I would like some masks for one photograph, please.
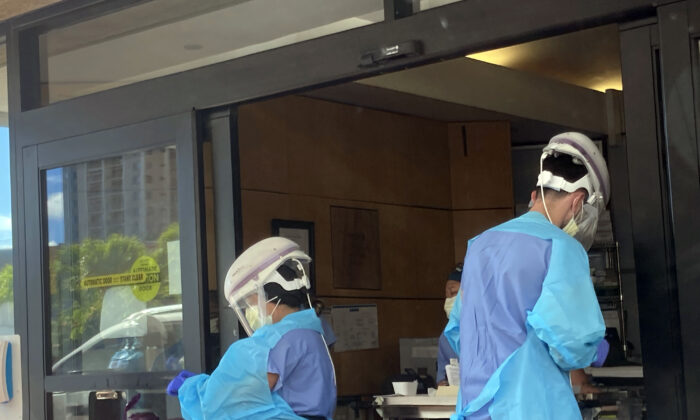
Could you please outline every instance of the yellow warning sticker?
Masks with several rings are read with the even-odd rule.
[[[152,257],[144,256],[140,256],[134,263],[131,268],[130,272],[126,273],[84,277],[81,281],[81,288],[93,288],[132,285],[132,292],[139,300],[146,301],[150,301],[156,296],[160,286],[160,269],[156,261]]]
[[[160,287],[160,270],[158,264],[152,257],[143,256],[138,258],[132,266],[131,271],[133,273],[141,273],[144,277],[144,282],[132,285],[132,292],[136,298],[142,301],[147,302],[156,297]]]

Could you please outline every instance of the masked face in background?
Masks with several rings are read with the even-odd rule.
[[[457,296],[452,296],[454,297],[447,298],[445,299],[444,308],[446,315],[448,319],[457,298]]]
[[[444,305],[444,309],[448,318],[455,303],[460,287],[460,282],[453,280],[448,280],[446,284],[445,293],[446,291],[446,297]]]

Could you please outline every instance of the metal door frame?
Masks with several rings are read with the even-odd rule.
[[[27,358],[33,362],[25,364],[29,381],[25,401],[31,418],[51,418],[50,393],[111,389],[163,389],[176,372],[138,373],[92,373],[84,375],[50,375],[50,306],[48,290],[48,256],[45,196],[42,173],[46,170],[64,165],[118,155],[131,151],[169,145],[177,146],[178,216],[180,227],[183,320],[182,333],[186,369],[201,373],[205,366],[204,346],[208,325],[204,320],[204,307],[199,303],[207,292],[201,276],[202,252],[199,223],[200,217],[200,199],[202,188],[200,184],[198,152],[193,113],[187,113],[22,148],[25,243],[25,255],[37,256],[31,260],[26,259],[24,269],[27,280],[26,288],[33,293],[27,293],[28,329],[26,337]]]
[[[2,24],[7,32],[9,99],[13,167],[13,231],[20,233],[15,241],[15,302],[28,302],[31,279],[38,278],[29,256],[38,255],[43,227],[35,224],[40,219],[39,159],[37,145],[65,138],[83,137],[87,133],[100,133],[142,121],[152,121],[170,115],[189,113],[192,108],[205,109],[225,104],[235,104],[365,77],[460,56],[466,53],[500,47],[604,24],[656,16],[658,6],[668,4],[670,8],[676,0],[580,0],[569,2],[557,0],[540,0],[531,2],[524,9],[520,0],[462,1],[415,14],[409,14],[398,6],[405,0],[384,0],[386,18],[383,22],[213,65],[113,89],[37,108],[30,106],[36,92],[32,86],[38,76],[39,57],[35,37],[42,28],[73,23],[138,3],[144,0],[70,0],[15,18]],[[407,40],[420,40],[423,44],[424,55],[403,58],[370,68],[358,67],[360,56],[371,49]],[[42,328],[47,319],[36,320],[33,312],[15,304],[16,329],[29,349],[44,342],[35,343],[37,326]],[[23,375],[24,413],[31,413],[29,399],[42,398],[41,408],[35,415],[42,418],[46,406],[43,376],[36,376],[37,367],[32,367],[30,375]],[[239,171],[232,159],[219,165],[221,183],[215,184],[226,193],[216,196],[224,200],[235,200],[235,183],[228,175]],[[198,316],[200,330],[194,331],[201,347],[208,323],[202,323],[206,297],[201,291],[196,297],[187,297],[191,311]],[[194,230],[199,279],[205,266],[201,264],[202,242],[198,235],[203,235],[201,227]],[[190,144],[193,173],[198,176],[197,146]],[[230,146],[220,143],[222,160],[235,155]],[[199,203],[190,212],[194,224],[201,222]],[[235,209],[238,203],[217,200],[216,207]],[[21,363],[28,367],[31,359],[24,352]],[[238,234],[229,219],[225,225],[234,235]],[[656,212],[655,202],[649,202],[644,207]],[[187,131],[194,133],[194,123],[190,122]],[[195,188],[193,204],[199,202]],[[635,247],[635,255],[645,249]],[[217,221],[225,216],[217,212]],[[633,53],[623,48],[623,55]],[[204,361],[200,348],[200,365]],[[184,167],[178,164],[178,175]]]
[[[623,28],[621,35],[623,82],[636,88],[623,90],[625,105],[627,161],[629,173],[629,196],[633,229],[645,382],[649,418],[698,418],[700,414],[700,379],[697,374],[700,364],[696,355],[700,353],[700,310],[695,299],[700,293],[700,285],[697,281],[700,271],[700,243],[696,240],[700,229],[700,220],[694,214],[700,206],[696,109],[698,81],[697,41],[700,34],[699,1],[691,0],[658,7],[658,19]],[[691,46],[691,40],[695,40],[695,52]],[[694,74],[696,84],[693,90]]]

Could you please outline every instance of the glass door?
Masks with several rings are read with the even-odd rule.
[[[29,288],[30,331],[29,344],[33,351],[43,353],[29,359],[46,361],[43,366],[30,366],[30,377],[42,380],[43,390],[36,389],[39,382],[30,379],[31,395],[45,395],[44,413],[32,413],[32,418],[82,419],[135,418],[180,418],[178,399],[165,395],[166,382],[182,369],[201,371],[203,362],[200,298],[202,294],[197,226],[199,194],[197,152],[191,115],[187,114],[29,147],[23,150],[27,207],[35,210],[28,218],[28,255],[40,255],[28,269],[29,279],[38,279]]]

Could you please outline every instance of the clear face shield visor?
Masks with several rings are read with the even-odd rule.
[[[272,315],[279,304],[278,296],[267,296],[262,283],[251,282],[251,287],[247,290],[237,295],[235,299],[231,305],[239,321],[249,336],[263,326],[272,324]],[[275,307],[268,310],[268,303],[275,303]]]
[[[578,228],[578,231],[572,236],[581,243],[585,250],[588,251],[593,244],[597,230],[599,217],[604,208],[604,201],[602,195],[596,192],[583,203],[582,208],[574,217]]]

